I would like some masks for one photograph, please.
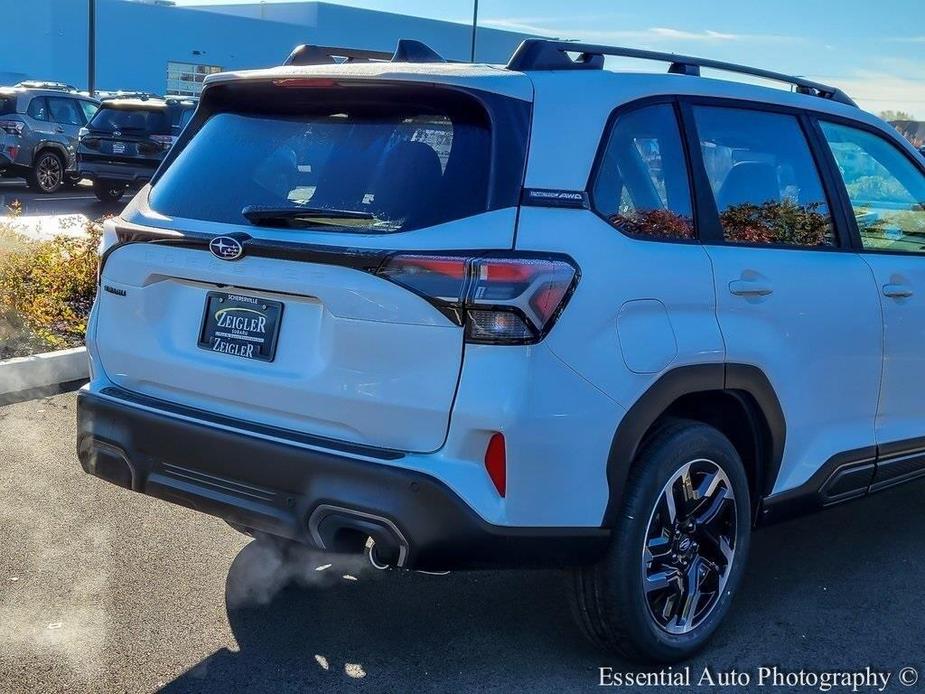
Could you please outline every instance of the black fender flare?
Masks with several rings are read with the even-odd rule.
[[[610,494],[601,527],[613,527],[619,512],[629,471],[650,428],[667,409],[682,396],[703,392],[714,391],[749,395],[767,422],[770,440],[766,443],[760,478],[759,496],[763,497],[769,494],[777,478],[782,460],[786,435],[786,424],[782,408],[772,385],[762,370],[752,365],[727,363],[682,366],[664,373],[630,408],[617,427],[610,450],[607,467],[607,475]]]
[[[58,142],[51,140],[43,140],[33,147],[32,161],[33,167],[36,159],[41,152],[45,150],[51,150],[61,156],[65,166],[66,171],[72,159],[71,154],[65,146]]]

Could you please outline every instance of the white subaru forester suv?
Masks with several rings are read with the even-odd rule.
[[[925,473],[925,165],[912,146],[833,87],[766,71],[682,56],[535,39],[523,43],[506,67],[447,63],[419,44],[403,43],[392,63],[379,54],[302,47],[280,68],[209,76],[198,111],[154,179],[106,229],[98,296],[87,331],[93,378],[79,396],[79,457],[85,471],[121,486],[223,518],[235,527],[333,552],[369,551],[375,564],[426,570],[545,566],[574,568],[574,610],[591,640],[630,657],[670,662],[690,656],[716,631],[742,578],[752,528],[882,490]],[[669,62],[668,74],[631,74],[602,69],[605,54]],[[793,92],[699,76],[703,66],[792,84]]]

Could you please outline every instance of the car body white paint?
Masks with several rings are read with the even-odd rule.
[[[381,462],[425,472],[443,481],[485,520],[497,525],[599,527],[610,494],[606,470],[612,439],[624,415],[667,371],[687,365],[745,363],[762,369],[778,395],[787,423],[786,447],[775,493],[803,484],[832,454],[877,443],[875,423],[883,357],[878,285],[898,271],[925,289],[917,258],[894,268],[884,256],[872,271],[859,254],[663,243],[626,237],[590,210],[528,207],[506,209],[428,229],[389,236],[284,231],[163,217],[147,208],[145,188],[122,216],[138,225],[215,234],[243,231],[260,238],[397,250],[494,249],[567,253],[582,270],[578,288],[551,333],[538,346],[463,346],[463,332],[422,299],[380,279],[351,270],[250,258],[231,264],[178,249],[129,247],[117,250],[106,266],[102,281],[129,292],[124,299],[100,293],[88,333],[95,393],[112,384],[191,406],[338,439],[410,452],[398,461]],[[791,106],[849,118],[874,126],[902,147],[886,124],[845,104],[757,86],[688,76],[576,71],[517,74],[487,66],[355,66],[277,69],[208,77],[208,84],[238,80],[301,77],[426,81],[488,90],[534,102],[525,187],[584,191],[608,120],[615,109],[647,96],[696,95]],[[266,298],[286,297],[291,319],[274,365],[218,360],[195,346],[205,292],[219,284],[250,288]],[[887,345],[921,345],[921,298],[900,316],[900,305],[887,310]],[[508,442],[508,496],[500,498],[483,469],[488,438],[501,430]],[[757,275],[773,281],[776,293],[758,301],[731,296],[728,282]],[[918,355],[901,347],[888,356],[887,376],[900,383]],[[912,413],[887,430],[893,439],[921,435],[919,418]],[[890,407],[909,408],[908,396],[887,391],[881,398]],[[177,321],[165,329],[168,311]]]

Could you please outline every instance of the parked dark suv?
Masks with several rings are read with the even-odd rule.
[[[195,110],[196,101],[188,100],[133,98],[116,98],[104,100],[95,116],[81,133],[77,155],[80,177],[92,180],[94,192],[100,200],[110,202],[119,200],[129,188],[137,188],[149,181]]]
[[[54,193],[67,183],[80,180],[76,174],[75,153],[79,130],[86,125],[96,112],[99,102],[79,92],[73,87],[59,83],[43,82],[24,82],[10,88],[0,88],[0,175],[11,177],[24,177],[33,189],[42,193]]]

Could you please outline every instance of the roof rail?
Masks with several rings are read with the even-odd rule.
[[[19,88],[34,89],[40,89],[71,92],[75,93],[79,91],[75,86],[60,82],[55,81],[33,80],[26,80],[14,85]]]
[[[798,93],[816,96],[856,107],[856,103],[840,89],[800,77],[732,63],[665,52],[564,41],[531,38],[523,41],[507,64],[507,69],[520,71],[603,69],[604,56],[617,56],[665,62],[670,63],[668,73],[699,76],[701,67],[752,76],[793,85]],[[569,53],[579,53],[576,59],[570,58]]]
[[[298,66],[361,62],[394,62],[431,63],[448,62],[442,56],[421,41],[410,39],[400,39],[394,52],[379,51],[338,47],[328,47],[312,45],[301,45],[295,48],[285,62],[286,66]]]

